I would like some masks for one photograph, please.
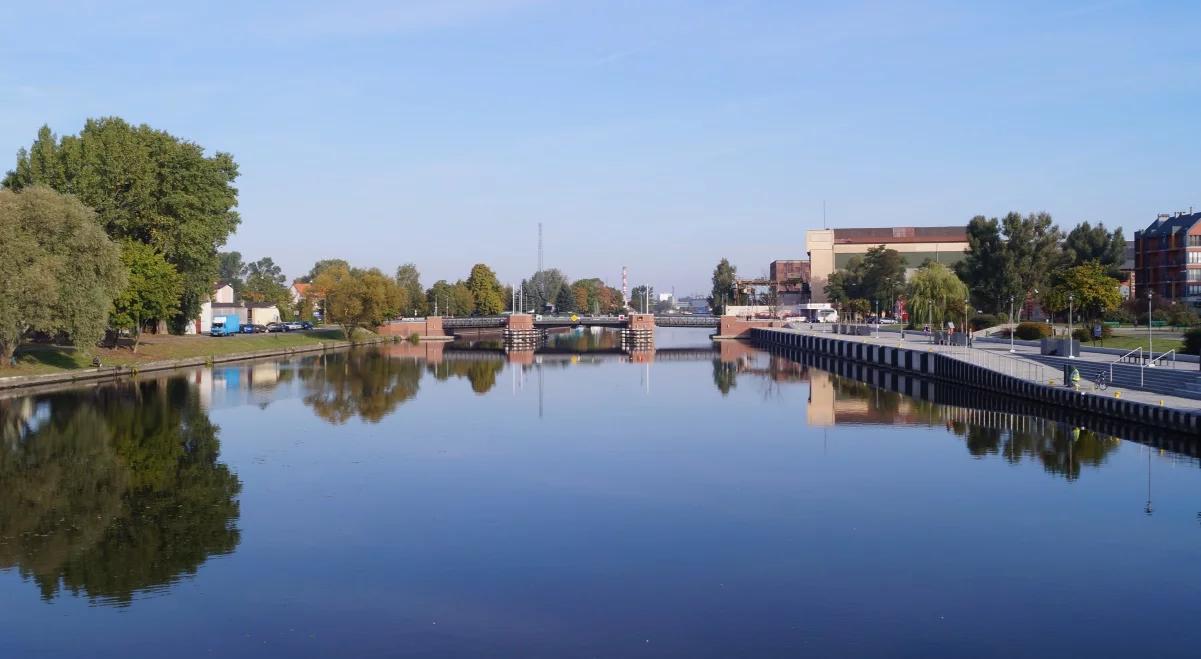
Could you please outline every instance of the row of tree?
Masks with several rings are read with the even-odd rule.
[[[896,250],[880,245],[850,259],[845,267],[831,274],[824,289],[828,299],[850,316],[861,318],[873,310],[890,311],[904,298],[912,317],[940,324],[948,319],[964,318],[968,306],[986,313],[1008,316],[1011,307],[1018,309],[1031,298],[1053,313],[1067,310],[1070,304],[1083,318],[1097,318],[1121,304],[1118,287],[1126,243],[1121,230],[1083,222],[1064,235],[1046,212],[1026,215],[1010,213],[1002,218],[974,217],[967,226],[969,248],[953,269],[939,262],[910,263]],[[746,304],[745,293],[737,288],[737,269],[723,258],[714,269],[709,304],[715,314],[723,314],[729,304]],[[907,279],[907,268],[917,268]]]
[[[969,248],[953,270],[941,263],[929,261],[919,264],[908,264],[902,254],[883,245],[869,249],[863,257],[853,257],[844,268],[830,275],[825,289],[828,299],[853,315],[861,315],[878,305],[881,310],[892,310],[899,299],[904,298],[911,317],[940,324],[949,319],[964,318],[969,308],[1003,317],[1021,308],[1029,298],[1038,301],[1047,312],[1056,313],[1075,308],[1078,317],[1095,320],[1122,303],[1119,286],[1126,244],[1121,229],[1109,230],[1102,224],[1080,223],[1065,236],[1046,213],[1025,215],[1011,213],[1000,219],[977,216],[967,226]],[[906,268],[916,265],[917,269],[906,279]]]
[[[238,168],[229,153],[207,156],[201,146],[144,125],[134,126],[118,118],[89,119],[78,135],[56,136],[44,125],[29,149],[19,150],[16,164],[0,184],[0,293],[0,358],[8,364],[18,344],[35,333],[91,346],[108,330],[114,338],[120,330],[131,330],[135,338],[142,327],[167,323],[178,332],[197,314],[218,272],[217,251],[241,221],[236,211]]]

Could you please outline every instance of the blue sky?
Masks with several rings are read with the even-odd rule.
[[[704,291],[715,260],[727,256],[746,274],[764,274],[771,259],[804,257],[804,230],[821,226],[825,199],[830,226],[959,224],[976,214],[1047,210],[1064,226],[1088,219],[1133,230],[1163,212],[1201,204],[1201,4],[1188,2],[913,2],[744,2],[463,0],[177,3],[119,1],[20,3],[5,8],[0,42],[0,153],[14,153],[46,122],[58,133],[77,132],[88,116],[118,115],[235,154],[243,224],[229,244],[249,258],[272,255],[290,276],[304,273],[316,258],[339,257],[390,271],[403,261],[417,262],[425,280],[464,278],[473,262],[489,262],[504,281],[515,281],[536,267],[536,225],[544,223],[546,263],[577,277],[599,276],[617,284],[622,264],[630,267],[631,285],[649,281],[659,290]]]

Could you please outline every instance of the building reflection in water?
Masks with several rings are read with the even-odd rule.
[[[37,584],[44,598],[52,599],[62,590],[103,603],[126,605],[142,594],[163,588],[194,572],[210,557],[233,552],[239,542],[237,497],[242,483],[219,460],[219,431],[204,412],[196,387],[180,377],[128,382],[96,388],[0,401],[0,533],[0,569],[16,568],[23,577]]]
[[[527,372],[619,360],[646,366],[659,361],[711,361],[713,384],[725,397],[736,389],[740,379],[752,378],[776,386],[800,382],[809,388],[804,420],[811,427],[830,427],[838,425],[899,425],[940,427],[962,439],[971,456],[996,455],[1010,462],[1036,460],[1050,473],[1078,479],[1082,466],[1099,466],[1121,443],[1115,436],[1036,416],[934,403],[809,366],[783,356],[765,353],[743,342],[720,342],[716,348],[665,348],[631,353],[620,350],[615,333],[582,332],[559,336],[543,349],[506,352],[498,342],[476,341],[448,345],[443,343],[398,343],[347,351],[334,351],[283,362],[274,361],[198,371],[194,376],[204,408],[213,405],[269,404],[275,388],[295,382],[302,400],[321,418],[337,425],[356,418],[375,424],[418,395],[421,378],[428,374],[438,381],[467,379],[473,392],[481,395],[493,391],[506,367],[513,372],[513,390],[524,389]],[[650,373],[645,367],[639,376],[649,393]]]

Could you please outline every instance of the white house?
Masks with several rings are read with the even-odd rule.
[[[193,323],[188,324],[186,334],[204,334],[210,332],[213,315],[213,305],[232,305],[234,301],[234,290],[230,284],[220,284],[210,295],[208,300],[202,303],[200,313]]]

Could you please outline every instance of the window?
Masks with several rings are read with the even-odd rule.
[[[1188,251],[1187,262],[1189,264],[1201,264],[1201,251]]]
[[[1187,288],[1187,296],[1201,296],[1201,285],[1188,285]]]
[[[1186,279],[1189,281],[1201,281],[1201,269],[1188,269]]]
[[[1189,235],[1188,238],[1187,245],[1190,247],[1201,247],[1201,235]]]

